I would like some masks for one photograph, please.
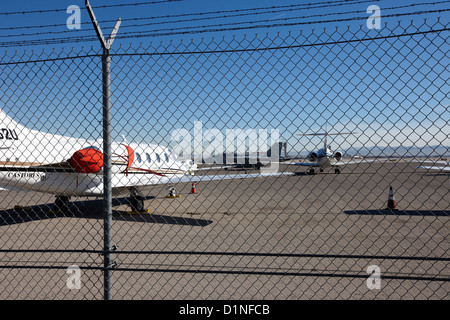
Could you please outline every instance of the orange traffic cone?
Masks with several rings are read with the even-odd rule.
[[[191,194],[196,194],[197,192],[196,193],[196,188],[195,183],[192,183]]]
[[[389,194],[387,207],[386,210],[398,210],[396,206],[396,203],[395,198],[393,192],[392,185],[389,190]]]

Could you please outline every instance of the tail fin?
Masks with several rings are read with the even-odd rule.
[[[357,132],[337,132],[333,133],[327,132],[323,132],[325,133],[314,133],[298,134],[296,135],[305,136],[325,136],[324,143],[324,150],[326,150],[327,146],[327,136],[332,135],[341,135],[354,134]]]
[[[20,137],[31,131],[29,129],[21,125],[8,116],[4,111],[0,109],[0,144],[2,145],[9,141],[15,141],[20,140]]]
[[[287,143],[285,142],[276,142],[278,143],[274,143],[271,148],[267,151],[267,155],[269,158],[272,157],[272,152],[274,153],[273,156],[278,155],[279,160],[285,156],[286,156],[287,148]],[[282,152],[284,152],[284,156],[283,157]]]

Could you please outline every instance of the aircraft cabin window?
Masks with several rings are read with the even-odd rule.
[[[169,162],[169,157],[167,153],[164,153],[166,161],[167,162]]]
[[[161,162],[161,161],[160,157],[158,153],[156,153],[157,162]]]
[[[151,163],[151,157],[149,153],[146,153],[146,157],[148,162]]]
[[[136,153],[137,162],[140,163],[142,162],[141,155],[138,153]]]

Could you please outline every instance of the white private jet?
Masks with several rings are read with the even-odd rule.
[[[310,174],[315,174],[315,168],[319,168],[319,172],[323,172],[324,168],[334,167],[335,173],[339,174],[340,170],[339,165],[345,163],[338,163],[342,159],[343,153],[339,151],[333,152],[330,147],[327,143],[327,136],[332,135],[339,135],[352,134],[355,132],[341,132],[335,133],[325,132],[323,133],[318,133],[296,134],[303,136],[324,136],[324,147],[318,150],[310,152],[306,158],[311,162],[296,162],[290,164],[301,166],[305,166],[310,168],[309,171]]]
[[[17,123],[0,109],[0,188],[7,189],[32,190],[56,195],[55,207],[60,211],[68,211],[70,196],[103,196],[103,164],[102,141],[97,141],[61,136],[29,129]],[[160,145],[113,142],[111,146],[112,154],[112,190],[113,196],[130,195],[128,199],[132,210],[139,212],[144,211],[144,199],[141,195],[141,191],[155,185],[230,179],[257,178],[270,176],[287,175],[294,173],[284,172],[228,175],[194,176],[197,166],[191,161],[181,161],[167,148]]]

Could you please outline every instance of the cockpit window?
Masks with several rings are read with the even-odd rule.
[[[141,155],[138,153],[136,153],[137,162],[140,163],[142,162]]]
[[[164,153],[166,162],[169,162],[169,157],[167,153]]]
[[[177,161],[177,155],[170,149],[168,149],[168,152],[169,158],[175,162]]]
[[[156,153],[156,156],[157,162],[161,162],[161,159],[158,153]]]
[[[146,153],[146,157],[148,162],[151,163],[152,160],[150,154],[148,153]]]

